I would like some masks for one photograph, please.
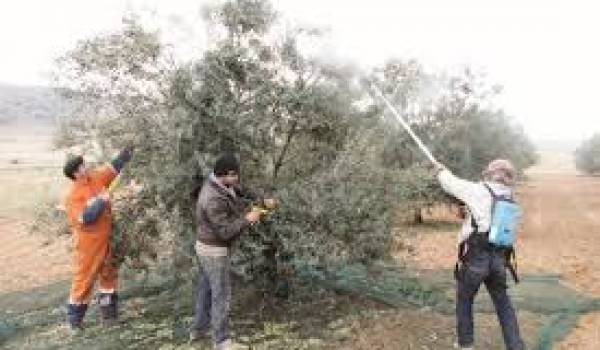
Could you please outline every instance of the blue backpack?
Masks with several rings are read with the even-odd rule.
[[[511,197],[503,196],[497,196],[489,186],[484,183],[484,185],[492,197],[491,219],[489,231],[487,233],[487,244],[499,248],[503,249],[506,260],[506,266],[510,272],[515,282],[519,284],[519,278],[517,272],[517,264],[515,250],[513,246],[515,239],[518,225],[521,215],[521,208]],[[465,257],[467,240],[459,244],[458,261],[455,267],[455,276],[458,276],[459,264]],[[474,233],[479,230],[472,214],[471,217],[471,224]]]
[[[484,183],[484,185],[491,195],[492,199],[491,219],[488,237],[488,242],[493,245],[500,247],[512,247],[515,240],[518,225],[521,215],[521,208],[511,197],[501,196],[497,196],[489,186]]]

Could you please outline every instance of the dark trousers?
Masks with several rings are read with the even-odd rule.
[[[521,350],[525,347],[520,335],[518,323],[515,312],[507,292],[507,277],[504,252],[474,247],[470,247],[457,273],[457,304],[456,309],[458,342],[461,347],[468,347],[473,345],[474,339],[473,312],[472,308],[475,297],[481,284],[484,283],[493,301],[501,328],[506,348],[510,350]]]

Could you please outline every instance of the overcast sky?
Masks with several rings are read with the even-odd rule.
[[[600,130],[600,87],[600,51],[599,47],[600,21],[596,18],[599,12],[593,1],[521,1],[445,0],[383,1],[274,0],[274,5],[290,23],[308,23],[330,29],[326,45],[327,54],[357,62],[367,67],[380,63],[392,56],[418,59],[427,66],[436,69],[451,69],[459,65],[468,64],[487,72],[490,80],[503,85],[505,89],[499,103],[522,123],[529,134],[536,139],[578,139]],[[141,12],[145,18],[151,18],[179,54],[186,55],[202,50],[206,33],[197,21],[202,0],[20,0],[0,2],[0,82],[24,85],[45,85],[54,58],[72,46],[79,39],[117,28],[126,12]]]

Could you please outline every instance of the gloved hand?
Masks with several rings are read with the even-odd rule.
[[[273,198],[267,198],[263,200],[265,208],[270,210],[275,209],[277,205],[277,201]]]
[[[247,221],[248,221],[251,223],[255,223],[259,221],[262,214],[260,211],[254,210],[249,212],[248,212],[245,217]]]

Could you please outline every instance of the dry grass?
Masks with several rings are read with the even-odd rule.
[[[64,157],[62,153],[51,151],[52,129],[48,127],[21,127],[5,125],[0,125],[0,167],[0,196],[3,200],[0,204],[0,218],[26,221],[31,219],[32,212],[37,204],[45,202],[58,200],[66,184],[61,168]]]
[[[526,220],[519,245],[520,267],[523,272],[554,272],[562,274],[566,282],[589,295],[600,296],[600,260],[596,259],[598,245],[594,233],[600,231],[600,199],[600,179],[583,177],[575,175],[570,154],[542,153],[542,163],[529,173],[530,181],[518,190],[526,212]],[[70,269],[69,237],[48,244],[44,238],[28,234],[26,229],[36,204],[51,201],[58,201],[66,185],[60,169],[63,158],[61,154],[49,151],[51,137],[50,130],[9,128],[4,125],[0,127],[0,191],[0,256],[0,294],[47,285],[68,277]],[[435,349],[448,348],[454,340],[454,322],[452,317],[438,314],[430,311],[388,309],[369,306],[373,313],[341,320],[329,339],[313,348],[376,349],[424,348]],[[402,242],[403,251],[397,257],[413,267],[431,269],[451,269],[455,261],[456,226],[455,222],[444,226],[435,225],[405,228],[412,231],[407,242]],[[597,313],[583,316],[574,332],[557,348],[564,349],[598,349],[600,329],[600,318]],[[494,315],[481,315],[478,319],[479,344],[493,348],[502,342],[498,338],[496,321]],[[540,324],[530,313],[521,312],[523,332],[534,332]],[[344,307],[364,309],[363,300],[345,301]],[[453,216],[443,209],[433,210],[430,215],[447,219]],[[407,253],[405,246],[415,248]]]
[[[536,165],[527,170],[529,174],[576,174],[574,158],[574,150],[566,148],[568,149],[543,149],[539,151],[540,158],[540,162]]]
[[[542,153],[542,163],[528,172],[529,180],[519,188],[518,194],[525,211],[525,219],[517,247],[520,272],[525,273],[558,273],[566,284],[589,296],[600,297],[600,261],[597,257],[598,245],[597,233],[600,229],[600,178],[580,176],[575,172],[571,156],[566,153]],[[398,254],[398,258],[408,260],[411,266],[428,269],[451,269],[455,262],[456,231],[438,231],[436,232],[413,234],[405,243],[414,248],[411,254]],[[600,317],[596,314],[583,316],[576,329],[558,348],[565,349],[598,349],[600,328]]]
[[[557,350],[587,349],[600,349],[600,313],[593,313],[582,317],[573,331],[566,340],[561,343],[557,348]]]
[[[32,235],[27,232],[27,227],[15,221],[0,220],[0,253],[0,293],[6,293],[46,286],[69,276],[70,268],[70,237],[54,241],[47,245],[47,239],[39,235]]]
[[[36,206],[42,203],[59,201],[66,182],[61,173],[60,164],[63,158],[59,153],[50,151],[52,130],[47,127],[34,127],[28,128],[5,125],[0,125],[0,187],[0,239],[0,292],[8,292],[48,285],[67,276],[70,270],[69,237],[50,243],[47,237],[29,234],[28,229],[34,217]]]

